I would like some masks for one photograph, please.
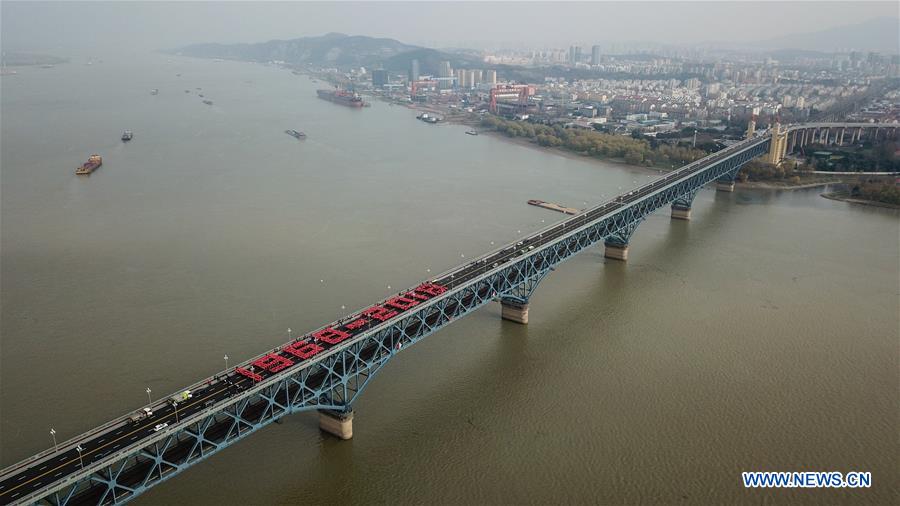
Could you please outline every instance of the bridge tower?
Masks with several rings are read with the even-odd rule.
[[[772,133],[772,137],[769,152],[767,156],[766,161],[776,166],[783,162],[787,151],[787,137],[788,133],[787,129],[781,127],[780,123],[775,123]]]

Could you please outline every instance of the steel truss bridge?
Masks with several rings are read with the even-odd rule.
[[[630,238],[642,220],[658,209],[671,204],[673,217],[688,218],[693,198],[703,186],[715,182],[726,190],[732,188],[737,171],[748,161],[766,153],[772,143],[772,134],[748,139],[667,174],[650,183],[559,222],[444,273],[415,288],[326,326],[266,355],[258,356],[234,368],[187,387],[192,397],[176,404],[161,400],[144,407],[152,414],[119,418],[0,471],[0,504],[113,504],[125,502],[291,413],[319,410],[323,429],[346,438],[354,402],[385,364],[406,347],[496,299],[514,314],[510,319],[526,322],[528,300],[541,280],[560,263],[602,241],[609,257],[623,259]]]

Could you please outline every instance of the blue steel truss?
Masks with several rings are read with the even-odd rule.
[[[346,412],[375,376],[398,352],[496,299],[525,304],[538,284],[555,266],[599,242],[626,245],[636,228],[648,215],[666,205],[689,207],[698,190],[708,183],[719,180],[732,180],[742,165],[769,150],[769,138],[760,138],[746,148],[659,188],[640,199],[589,220],[587,212],[568,220],[564,233],[498,268],[485,263],[478,275],[392,320],[318,356],[313,360],[267,379],[156,434],[67,476],[20,501],[54,505],[75,504],[116,504],[130,500],[286,415],[311,410]]]

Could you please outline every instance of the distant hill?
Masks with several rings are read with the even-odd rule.
[[[420,71],[424,74],[437,74],[440,61],[449,61],[452,68],[484,68],[485,64],[480,59],[476,59],[468,56],[444,52],[438,50],[427,48],[418,48],[387,58],[382,63],[385,69],[392,71],[403,71],[409,69],[411,60],[416,59],[419,61]]]
[[[393,39],[362,36],[353,36],[337,33],[329,33],[325,35],[287,40],[274,40],[262,43],[242,44],[195,44],[171,51],[189,56],[205,58],[216,58],[251,61],[266,61],[279,60],[294,64],[310,64],[343,68],[383,65],[387,70],[400,71],[408,70],[411,59],[419,59],[422,73],[433,73],[437,71],[439,61],[450,60],[452,65],[472,62],[466,59],[432,49],[405,44]]]
[[[793,34],[758,42],[755,46],[763,48],[794,49],[827,52],[842,50],[876,51],[894,54],[900,53],[900,18],[877,18],[858,24],[841,26],[810,33]]]
[[[3,52],[0,58],[3,65],[16,66],[41,65],[67,63],[68,59],[50,55],[29,53]]]

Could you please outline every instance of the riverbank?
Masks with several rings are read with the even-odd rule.
[[[559,147],[541,146],[527,138],[521,137],[510,137],[500,132],[493,130],[487,130],[478,132],[483,135],[489,135],[509,143],[549,152],[571,159],[588,160],[607,163],[611,163],[658,174],[668,172],[677,168],[667,168],[656,166],[634,165],[620,158],[601,158]],[[797,190],[821,187],[842,183],[842,179],[824,176],[801,176],[801,181],[795,184],[785,180],[735,182],[738,187],[771,190]],[[468,121],[456,121],[444,120],[449,123],[455,123],[478,127],[480,123],[479,119]]]
[[[599,163],[610,163],[627,167],[633,169],[638,169],[648,173],[653,173],[658,174],[671,171],[672,169],[631,164],[620,158],[600,158],[583,153],[580,153],[559,147],[541,146],[533,142],[526,138],[518,137],[510,137],[496,131],[491,130],[479,131],[479,135],[487,135],[515,145],[527,147],[545,152],[549,152],[569,159],[578,160],[586,160]],[[458,123],[476,127],[480,124],[476,121],[472,123]]]
[[[842,180],[830,180],[828,181],[802,182],[798,184],[793,184],[786,181],[751,181],[743,182],[737,181],[735,185],[745,188],[779,190],[795,190],[830,186],[828,185],[840,184]]]
[[[879,202],[851,197],[846,191],[837,191],[833,192],[823,193],[819,196],[832,200],[845,202],[853,204],[884,208],[893,209],[900,209],[900,205]]]

